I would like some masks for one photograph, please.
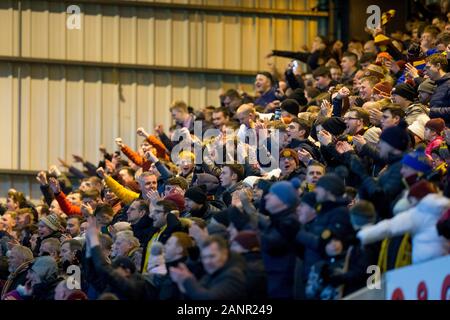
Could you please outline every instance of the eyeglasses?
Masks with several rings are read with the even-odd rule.
[[[343,119],[344,121],[353,120],[360,120],[360,118],[350,117],[344,117]]]

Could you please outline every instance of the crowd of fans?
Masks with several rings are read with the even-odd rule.
[[[346,49],[340,40],[330,44],[321,36],[316,37],[311,50],[302,52],[273,51],[268,55],[293,59],[284,72],[258,72],[255,81],[255,95],[231,89],[220,95],[220,106],[195,110],[182,101],[175,101],[169,108],[175,124],[167,132],[159,125],[151,135],[141,128],[136,131],[142,141],[138,150],[133,150],[120,137],[115,140],[119,150],[110,153],[101,146],[102,161],[96,165],[75,154],[74,161],[83,165],[84,171],[61,159],[62,171],[55,165],[37,175],[43,197],[41,203],[33,203],[19,190],[9,190],[1,215],[0,287],[2,300],[83,300],[146,299],[150,300],[247,299],[339,299],[367,285],[367,266],[377,265],[382,272],[434,259],[449,253],[450,225],[450,151],[450,63],[450,23],[447,15],[428,21],[414,21],[409,26],[410,31],[385,34],[385,25],[370,31],[371,41],[351,40]],[[305,63],[308,72],[301,72],[300,63]]]

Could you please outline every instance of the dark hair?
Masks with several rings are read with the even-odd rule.
[[[272,87],[275,83],[275,81],[271,73],[270,73],[266,71],[260,71],[262,72],[258,72],[257,75],[263,75],[268,78],[271,83],[271,85]]]
[[[360,107],[352,107],[346,112],[354,112],[356,113],[358,118],[362,120],[364,125],[367,126],[370,124],[370,116],[368,112],[364,109]]]
[[[394,117],[398,117],[402,120],[405,116],[405,112],[398,104],[394,104],[390,103],[382,108],[381,110],[382,112],[389,111],[392,115]]]
[[[133,177],[134,177],[135,173],[135,172],[136,171],[131,168],[127,166],[125,166],[119,169],[121,170],[118,171],[126,170],[129,175]]]
[[[178,209],[176,205],[173,201],[165,200],[161,200],[157,202],[156,205],[164,207],[163,208],[165,214],[169,213],[172,211],[177,211]]]
[[[111,206],[107,204],[101,203],[102,204],[98,204],[94,212],[95,217],[96,216],[104,214],[111,216],[114,216],[114,212]]]
[[[321,66],[317,68],[312,73],[314,78],[321,76],[331,78],[331,74],[329,68],[328,68],[324,66]]]
[[[437,45],[441,44],[445,44],[443,45],[448,46],[450,43],[450,33],[446,32],[442,32],[444,33],[439,34],[439,36],[438,36],[435,44]]]
[[[141,199],[137,199],[132,203],[137,203],[138,205],[137,210],[141,211],[143,210],[145,211],[145,215],[148,215],[149,211],[149,202],[146,200]]]
[[[221,113],[219,112],[223,113],[224,117],[230,117],[230,112],[228,108],[224,107],[219,107],[214,109],[213,113]]]
[[[221,236],[213,235],[206,238],[202,245],[202,249],[206,248],[215,243],[218,245],[219,249],[228,251],[229,249],[227,241],[222,237]]]
[[[305,137],[308,137],[310,133],[311,129],[311,126],[306,120],[298,118],[293,118],[292,120],[291,118],[291,123],[296,123],[299,125],[300,129],[305,131]]]
[[[346,51],[346,52],[343,53],[343,57],[346,57],[351,59],[356,62],[358,62],[358,56],[355,54],[351,52]]]
[[[169,178],[166,182],[166,185],[175,185],[180,187],[181,189],[186,190],[188,189],[189,185],[186,179],[182,177],[171,177],[173,178]]]
[[[245,171],[243,165],[239,164],[225,164],[224,167],[229,167],[229,168],[232,172],[233,173],[237,175],[237,180],[238,182],[244,179],[244,175]]]
[[[307,167],[314,166],[318,166],[323,168],[325,173],[326,171],[326,166],[320,162],[316,160],[312,160],[308,165]]]

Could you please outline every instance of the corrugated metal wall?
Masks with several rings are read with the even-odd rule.
[[[17,0],[1,0],[0,5],[0,93],[1,99],[0,128],[3,141],[0,168],[30,170],[44,169],[56,162],[58,157],[69,158],[73,152],[95,162],[99,159],[98,145],[103,144],[111,150],[114,146],[114,138],[120,136],[133,147],[137,145],[135,130],[141,125],[151,131],[155,124],[163,123],[167,129],[170,124],[169,104],[173,99],[183,99],[196,108],[211,104],[217,106],[221,88],[241,87],[247,91],[252,91],[252,72],[268,68],[265,56],[272,48],[291,50],[299,49],[303,44],[310,44],[317,31],[317,19],[312,18],[272,16],[244,13],[215,13],[190,10],[155,8],[131,5],[95,4],[81,4],[81,30],[68,30],[66,26],[68,1],[21,1],[22,12],[20,16]],[[194,1],[172,1],[181,4],[196,4],[281,9],[308,10],[316,5],[316,0],[243,1],[236,0]],[[175,70],[157,71],[133,69],[133,65],[146,65],[171,68],[176,67],[211,70],[203,74]],[[64,64],[68,60],[101,63],[115,63],[128,64],[127,68],[119,68]],[[61,64],[39,63],[39,59],[61,60]],[[34,59],[33,63],[7,61],[14,58]],[[277,66],[285,66],[287,59],[274,59]]]

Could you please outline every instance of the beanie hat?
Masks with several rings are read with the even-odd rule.
[[[415,89],[410,85],[406,83],[400,83],[393,88],[391,94],[393,95],[395,94],[400,96],[410,101],[414,101],[416,99],[417,95],[417,93]]]
[[[172,201],[176,206],[180,212],[184,211],[185,209],[185,201],[184,196],[177,192],[174,192],[169,194],[164,197],[164,200]]]
[[[425,128],[428,128],[434,131],[439,135],[441,134],[445,127],[445,121],[441,118],[435,118],[430,120],[425,124]]]
[[[342,179],[335,174],[333,173],[328,173],[320,178],[316,184],[316,188],[321,187],[330,192],[334,195],[338,197],[343,195],[345,192],[345,185]]]
[[[325,120],[322,124],[323,128],[334,136],[338,136],[342,134],[346,129],[346,125],[342,118],[338,117],[332,117]]]
[[[297,117],[297,116],[300,111],[300,106],[298,102],[296,100],[292,99],[287,99],[283,101],[280,106],[282,110],[283,110]]]
[[[285,204],[290,208],[296,207],[299,203],[299,194],[297,189],[300,187],[300,180],[295,178],[290,181],[282,181],[274,183],[270,188],[269,192],[275,195]]]
[[[233,240],[234,241],[241,245],[244,249],[251,251],[255,250],[260,248],[260,242],[258,238],[256,231],[246,230],[244,231],[239,232]]]
[[[280,159],[283,158],[293,158],[295,162],[297,167],[299,166],[299,161],[298,154],[295,150],[287,148],[283,149],[282,149],[280,153]]]
[[[424,140],[424,135],[425,127],[422,121],[417,120],[412,123],[412,124],[408,126],[408,130],[418,137],[422,140]]]
[[[406,129],[408,124],[402,119],[397,126],[390,127],[384,130],[381,134],[380,139],[387,143],[394,148],[398,150],[403,151],[407,150],[410,141],[409,136]]]
[[[432,166],[429,159],[425,153],[425,150],[421,147],[420,147],[415,150],[405,155],[404,156],[402,160],[402,164],[412,168],[413,169],[420,172],[425,173],[426,173],[432,170]]]
[[[199,204],[205,204],[207,200],[207,196],[203,189],[197,186],[196,187],[192,187],[190,188],[186,191],[184,196],[189,199]]]
[[[408,195],[409,197],[413,197],[417,199],[418,200],[420,200],[430,193],[436,193],[437,191],[435,185],[426,180],[421,180],[413,185],[410,189]]]
[[[205,173],[199,173],[197,174],[196,175],[196,184],[200,186],[201,185],[205,185],[208,193],[215,193],[220,184],[219,179],[215,176],[211,174]]]
[[[243,184],[250,187],[251,189],[256,184],[261,177],[257,176],[248,176],[243,180]]]
[[[418,92],[424,92],[429,94],[433,94],[436,88],[436,86],[435,82],[430,79],[425,79],[418,87]]]
[[[250,218],[245,212],[241,212],[238,208],[232,207],[228,210],[228,214],[229,220],[234,226],[238,231],[243,230],[250,220]]]
[[[264,193],[268,192],[273,183],[274,182],[269,180],[263,179],[259,179],[256,184],[257,188],[261,189],[263,192]]]
[[[374,76],[380,79],[384,78],[384,71],[383,67],[380,66],[375,64],[370,64],[366,69],[364,72],[364,76]]]
[[[390,98],[392,89],[392,85],[388,82],[387,81],[383,81],[376,84],[373,88],[373,93],[378,94],[385,98]]]
[[[380,128],[376,127],[372,127],[365,131],[365,132],[363,135],[363,136],[367,142],[374,144],[377,144],[379,141],[382,130]]]
[[[41,256],[36,258],[31,267],[31,270],[35,272],[38,275],[42,282],[49,282],[58,278],[58,267],[56,262],[54,258],[50,256]]]
[[[394,60],[392,56],[387,52],[380,52],[377,56],[376,60],[381,60],[382,58],[392,61]]]
[[[44,223],[47,227],[54,231],[59,231],[61,228],[61,224],[59,219],[57,215],[55,214],[50,214],[50,215],[43,217],[40,220],[40,222]]]
[[[309,207],[314,208],[315,208],[317,202],[316,201],[316,196],[314,192],[306,192],[308,193],[304,193],[300,201],[300,203],[304,203],[308,205]]]

